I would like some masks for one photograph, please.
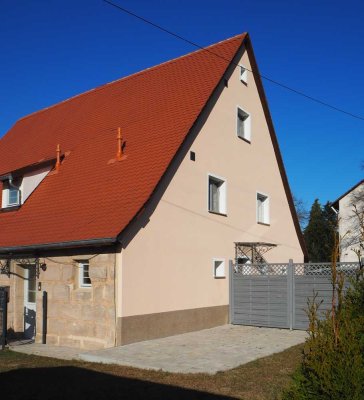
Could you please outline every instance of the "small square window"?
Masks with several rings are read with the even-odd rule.
[[[251,138],[251,119],[249,114],[240,108],[238,106],[237,113],[237,133],[238,137],[239,137],[246,140],[250,142]]]
[[[225,260],[223,259],[213,259],[213,274],[214,278],[225,278]]]
[[[260,193],[257,193],[257,199],[256,197],[257,205],[257,222],[263,224],[269,224],[269,197]]]
[[[3,181],[2,207],[4,208],[8,207],[19,206],[21,202],[21,193],[20,186],[21,188],[22,179],[20,178],[14,178],[16,179],[11,178],[11,179]]]
[[[79,286],[84,288],[89,287],[91,287],[91,281],[89,273],[89,263],[79,263]]]
[[[212,176],[209,176],[208,189],[209,190],[208,195],[208,209],[210,212],[222,214],[226,214],[226,183],[223,179]]]
[[[240,78],[241,82],[245,83],[246,84],[247,84],[248,76],[248,71],[245,66],[241,66],[240,69]]]
[[[20,190],[13,187],[9,187],[8,192],[8,206],[12,206],[19,205],[20,197]]]

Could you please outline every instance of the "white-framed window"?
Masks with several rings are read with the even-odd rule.
[[[251,118],[249,113],[245,111],[240,107],[237,107],[237,133],[238,137],[239,137],[246,140],[250,142],[251,140]]]
[[[269,210],[269,197],[266,195],[261,193],[257,193],[256,197],[257,211],[257,222],[263,224],[269,224],[270,219]]]
[[[216,278],[225,278],[225,259],[215,258],[213,260],[213,277]]]
[[[241,82],[242,82],[246,84],[247,84],[248,80],[248,71],[246,67],[244,66],[240,66],[240,78]]]
[[[9,186],[8,193],[8,206],[14,206],[19,205],[20,201],[20,190],[17,188],[16,188]]]
[[[87,262],[80,262],[79,265],[79,286],[82,288],[88,288],[92,286],[90,277],[89,272],[89,263]]]
[[[21,202],[21,183],[22,179],[20,178],[15,178],[17,179],[5,180],[3,181],[2,204],[2,208],[12,207],[17,206],[19,206]]]
[[[211,212],[221,214],[226,214],[226,180],[222,178],[208,174],[208,211]]]

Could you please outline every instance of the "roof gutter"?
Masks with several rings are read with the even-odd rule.
[[[13,179],[12,174],[10,173],[3,175],[0,176],[0,181],[4,181],[9,180],[9,181]]]
[[[56,158],[52,157],[52,158],[45,159],[36,163],[35,163],[9,171],[0,175],[0,181],[8,180],[9,178],[14,177],[22,176],[25,172],[36,170],[34,169],[42,168],[46,166],[51,165],[55,162]],[[64,157],[64,154],[63,156],[60,157]]]
[[[112,238],[105,238],[84,240],[63,242],[42,244],[25,246],[0,247],[0,254],[19,253],[23,253],[36,252],[44,250],[51,250],[64,249],[84,247],[99,246],[110,246],[118,243],[118,239],[114,237]]]

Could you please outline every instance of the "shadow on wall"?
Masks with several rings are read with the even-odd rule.
[[[85,399],[90,400],[95,399],[141,399],[156,400],[164,399],[183,400],[198,399],[215,400],[232,399],[231,397],[221,396],[173,386],[111,375],[85,369],[73,367],[57,367],[53,368],[42,368],[20,369],[0,373],[0,388],[1,398],[8,399],[22,399],[53,400],[60,399],[75,400]]]

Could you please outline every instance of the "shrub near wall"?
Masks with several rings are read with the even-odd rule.
[[[312,400],[316,399],[329,400],[355,400],[364,399],[364,282],[362,275],[353,283],[353,287],[343,299],[342,294],[340,281],[333,287],[337,295],[338,306],[333,308],[327,315],[324,321],[318,321],[318,305],[314,302],[310,304],[308,312],[310,320],[309,338],[305,344],[302,364],[294,376],[292,385],[283,395],[284,400]]]

